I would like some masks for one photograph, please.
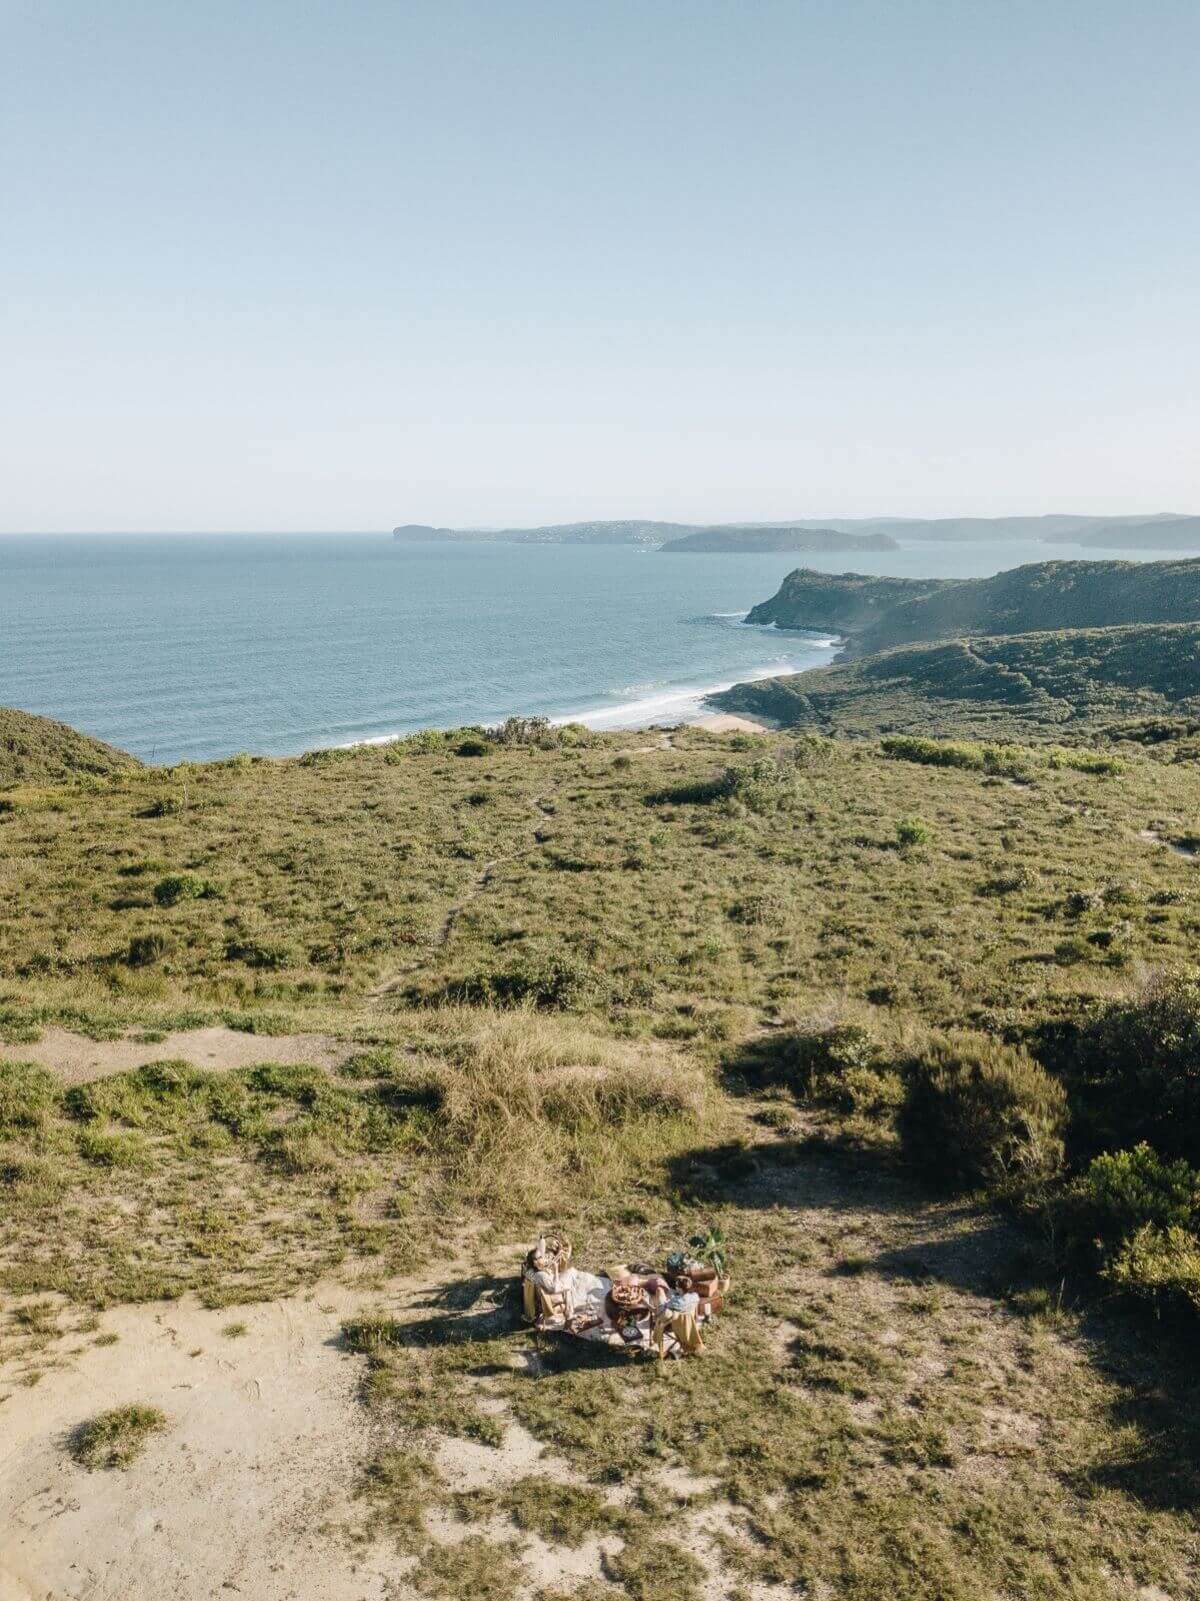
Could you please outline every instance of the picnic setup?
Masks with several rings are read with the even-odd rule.
[[[563,1235],[541,1235],[524,1259],[521,1277],[524,1317],[538,1333],[553,1333],[622,1350],[631,1355],[652,1354],[661,1359],[699,1355],[706,1348],[700,1331],[722,1311],[730,1288],[719,1233],[690,1240],[690,1250],[671,1253],[661,1270],[648,1263],[620,1263],[603,1272],[590,1272],[573,1265],[572,1243]]]

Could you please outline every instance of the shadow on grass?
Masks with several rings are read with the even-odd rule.
[[[1031,1229],[982,1202],[945,1199],[917,1186],[897,1166],[863,1152],[815,1137],[758,1143],[729,1142],[683,1152],[670,1163],[670,1181],[677,1204],[876,1214],[890,1237],[885,1247],[829,1264],[829,1279],[869,1276],[915,1285],[941,1286],[991,1301],[999,1315],[1051,1327],[1063,1289],[1062,1272]],[[1080,1466],[1071,1479],[1080,1496],[1120,1493],[1155,1511],[1186,1512],[1200,1510],[1200,1390],[1195,1379],[1196,1316],[1184,1313],[1152,1321],[1142,1310],[1100,1301],[1088,1281],[1078,1282],[1071,1335],[1109,1385],[1110,1454]]]

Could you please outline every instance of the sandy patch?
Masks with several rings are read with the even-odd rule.
[[[692,725],[714,732],[726,733],[735,732],[763,733],[772,731],[779,726],[769,720],[732,714],[711,714],[696,719]]]
[[[132,1039],[96,1041],[57,1027],[49,1027],[35,1044],[0,1045],[0,1061],[34,1062],[56,1072],[67,1084],[77,1084],[128,1071],[155,1061],[182,1060],[194,1066],[217,1071],[231,1071],[268,1062],[286,1065],[312,1065],[334,1070],[359,1049],[350,1042],[313,1034],[274,1036],[254,1035],[218,1025],[168,1034],[163,1040],[147,1045]]]
[[[240,1593],[264,1601],[320,1596],[323,1601],[383,1601],[396,1562],[385,1553],[351,1547],[328,1527],[357,1517],[350,1497],[369,1442],[368,1425],[356,1398],[361,1364],[347,1359],[337,1342],[341,1319],[362,1308],[363,1297],[336,1285],[306,1295],[235,1311],[208,1311],[189,1301],[115,1309],[104,1316],[103,1331],[119,1335],[118,1344],[88,1348],[33,1388],[12,1388],[0,1412],[0,1601],[192,1601]],[[65,1448],[72,1429],[101,1410],[135,1400],[158,1405],[170,1423],[128,1470],[88,1472],[75,1464]],[[245,1336],[230,1340],[220,1331],[233,1320],[247,1324]]]

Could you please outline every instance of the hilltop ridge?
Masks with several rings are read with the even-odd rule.
[[[0,788],[17,784],[62,782],[83,776],[105,776],[136,768],[141,765],[135,757],[58,721],[10,708],[0,707]]]

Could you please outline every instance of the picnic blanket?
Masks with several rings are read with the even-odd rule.
[[[691,1261],[659,1271],[646,1264],[619,1264],[604,1272],[592,1273],[573,1266],[571,1243],[561,1236],[541,1237],[527,1255],[521,1272],[524,1317],[540,1331],[559,1333],[631,1352],[654,1352],[658,1357],[695,1355],[705,1350],[701,1330],[723,1307],[730,1283],[700,1262]]]

